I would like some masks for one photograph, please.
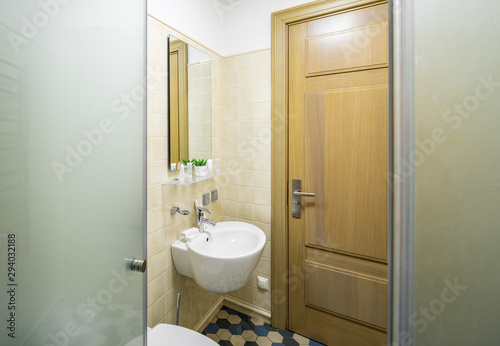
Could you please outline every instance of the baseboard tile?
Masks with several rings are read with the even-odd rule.
[[[207,326],[210,322],[217,314],[224,304],[224,296],[220,296],[216,303],[213,306],[193,329],[196,331],[201,333]]]
[[[268,311],[256,306],[251,305],[236,298],[226,295],[224,298],[223,306],[224,305],[232,309],[252,317],[260,318],[265,322],[271,324],[271,313]]]

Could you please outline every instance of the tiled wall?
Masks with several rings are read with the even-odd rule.
[[[203,193],[210,191],[218,186],[218,181],[211,180],[186,186],[177,186],[161,184],[176,175],[167,171],[168,164],[167,151],[168,128],[167,115],[167,48],[166,43],[167,27],[149,16],[148,21],[148,149],[147,157],[148,185],[147,191],[148,199],[147,229],[148,261],[148,325],[152,327],[161,322],[175,323],[177,295],[179,291],[182,297],[180,321],[181,325],[193,329],[218,301],[219,297],[209,293],[195,284],[193,280],[177,274],[173,265],[170,245],[179,238],[179,232],[195,226],[194,200],[201,198]],[[207,206],[214,212],[213,220],[222,220],[222,203],[218,201]],[[171,206],[178,206],[191,212],[190,216],[170,215]],[[214,69],[215,72],[218,64],[216,63]]]
[[[270,100],[271,90],[271,56],[270,49],[224,58],[221,65],[219,97],[222,107],[217,136],[213,139],[221,149],[223,165],[228,171],[234,171],[225,187],[224,220],[240,220],[254,224],[264,230],[268,239],[263,255],[255,272],[250,281],[242,288],[228,295],[248,304],[270,312],[270,293],[257,288],[257,275],[270,279],[271,271],[270,247],[271,231],[270,227],[271,213],[271,108]]]
[[[170,32],[179,37],[183,37],[155,19],[149,16],[148,21],[148,191],[148,322],[150,328],[161,322],[175,323],[177,293],[181,292],[182,298],[180,324],[192,329],[218,304],[220,297],[210,294],[196,284],[193,280],[177,274],[172,262],[170,246],[179,236],[179,232],[194,226],[195,222],[193,201],[215,188],[219,188],[219,201],[206,206],[216,213],[210,217],[216,221],[240,220],[254,224],[264,230],[268,240],[261,260],[256,271],[246,286],[228,295],[235,301],[270,314],[270,293],[257,288],[257,274],[270,279],[271,269],[270,260],[271,166],[270,153],[271,149],[270,74],[270,49],[226,58],[211,54],[212,114],[212,157],[221,157],[223,168],[233,173],[185,187],[161,184],[174,176],[168,170],[167,149],[167,59],[166,36]],[[191,216],[170,215],[169,210],[173,206],[191,210]]]
[[[193,63],[188,65],[188,102],[189,124],[189,158],[208,158],[212,157],[211,148],[212,150],[211,135],[212,137],[211,114],[212,103],[211,100],[211,61],[202,61],[204,62]]]

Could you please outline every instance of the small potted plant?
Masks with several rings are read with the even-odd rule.
[[[182,159],[184,164],[187,165],[187,163],[191,162],[193,164],[195,172],[195,176],[200,177],[202,177],[208,175],[208,171],[206,168],[207,163],[207,159],[197,159],[193,158],[191,161],[184,159]]]

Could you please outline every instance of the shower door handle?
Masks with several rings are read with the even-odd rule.
[[[127,259],[127,260],[130,264],[130,270],[132,271],[144,273],[146,271],[147,265],[147,261],[134,258],[135,259]]]
[[[301,197],[315,197],[315,193],[303,192],[301,190],[301,180],[299,179],[293,179],[292,182],[292,216],[296,218],[300,218],[301,216]]]

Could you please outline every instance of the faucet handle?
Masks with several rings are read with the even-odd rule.
[[[196,208],[197,208],[198,213],[205,212],[209,212],[207,213],[212,214],[214,213],[210,210],[209,209],[197,206]]]

